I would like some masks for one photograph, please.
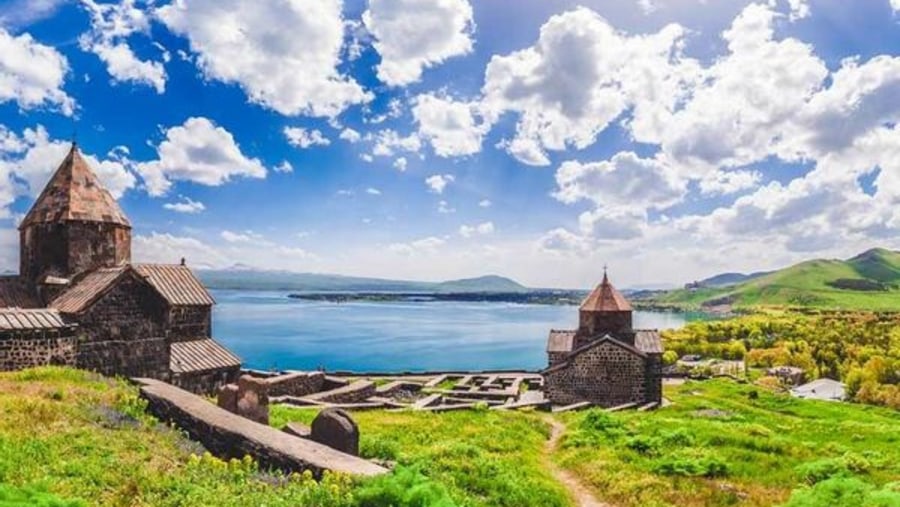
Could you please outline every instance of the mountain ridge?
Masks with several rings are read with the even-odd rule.
[[[262,270],[243,266],[216,270],[208,269],[197,269],[197,274],[206,286],[213,289],[258,290],[273,290],[315,292],[497,292],[525,292],[531,289],[509,278],[496,275],[487,275],[478,277],[434,282],[389,279],[385,278],[349,276],[345,275]]]
[[[688,309],[749,309],[763,307],[798,307],[882,311],[900,311],[900,252],[882,248],[872,248],[846,260],[834,259],[812,259],[731,284],[717,286],[688,284],[685,289],[657,292],[642,296],[639,304]]]

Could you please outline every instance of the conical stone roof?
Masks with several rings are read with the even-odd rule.
[[[632,311],[632,307],[625,297],[609,282],[607,274],[604,272],[603,280],[591,293],[584,301],[580,307],[580,311],[585,312],[621,312]]]
[[[52,177],[20,225],[20,229],[39,223],[54,223],[70,221],[83,221],[116,224],[130,228],[130,223],[114,198],[103,186],[82,156],[74,142],[72,148]]]

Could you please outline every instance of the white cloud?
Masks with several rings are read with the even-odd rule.
[[[538,241],[539,248],[544,251],[568,254],[583,255],[592,250],[593,244],[591,239],[574,233],[564,228],[556,228],[544,234]]]
[[[26,129],[20,136],[0,126],[0,215],[9,216],[8,206],[19,196],[37,197],[72,147],[69,142],[52,140],[44,127],[39,125],[34,129]],[[83,154],[86,161],[113,197],[117,199],[136,185],[136,178],[129,168],[130,164],[124,149],[120,148],[112,151],[102,160],[90,154]]]
[[[366,137],[367,140],[374,140],[374,145],[372,154],[376,156],[390,157],[394,156],[396,152],[405,152],[418,153],[421,148],[421,141],[417,134],[413,133],[405,137],[401,136],[395,131],[390,129],[380,131],[373,135],[369,133]]]
[[[340,139],[347,141],[351,143],[355,143],[361,140],[361,135],[355,130],[351,128],[344,128],[341,132],[339,136]]]
[[[197,64],[207,78],[240,85],[251,101],[286,115],[336,116],[350,105],[366,102],[373,97],[350,77],[341,73],[337,68],[340,63],[345,31],[341,0],[259,0],[255,2],[236,0],[179,0],[156,10],[156,15],[174,32],[188,38],[192,51],[197,54]]]
[[[679,201],[686,191],[686,185],[670,167],[653,159],[643,159],[632,152],[620,152],[608,161],[584,164],[576,161],[564,162],[557,171],[556,178],[558,189],[553,195],[563,203],[573,203],[587,199],[600,206],[631,207],[646,208],[650,207],[663,208]]]
[[[900,10],[900,0],[890,0],[890,4],[892,8],[895,12]]]
[[[795,21],[809,17],[811,11],[808,0],[787,0],[790,8],[790,12],[789,17],[791,21]],[[900,1],[900,0],[890,0],[893,1]]]
[[[493,233],[495,229],[493,222],[489,221],[474,225],[461,225],[459,231],[460,237],[469,238],[478,235],[488,235]]]
[[[394,160],[393,167],[402,172],[406,171],[408,164],[408,160],[404,157],[399,157],[395,161]]]
[[[294,170],[293,166],[288,160],[283,160],[281,163],[273,168],[276,172],[283,173],[292,173]]]
[[[93,52],[106,64],[108,72],[116,82],[132,82],[151,86],[161,95],[165,90],[167,76],[163,64],[159,62],[142,60],[138,58],[127,42],[127,38],[136,33],[149,34],[150,20],[146,13],[135,5],[135,0],[125,0],[117,4],[98,3],[93,0],[81,0],[91,15],[91,30],[79,38],[79,44],[83,50]],[[168,58],[168,53],[163,50],[162,59]]]
[[[27,33],[15,37],[0,26],[0,103],[14,101],[21,109],[31,109],[44,106],[56,108],[67,115],[71,115],[75,105],[74,100],[65,93],[62,88],[69,69],[67,59],[53,48],[39,43]]]
[[[19,28],[28,26],[38,21],[51,17],[68,0],[7,0],[2,4],[0,4],[0,26],[4,26],[10,28],[14,31]]]
[[[502,145],[516,158],[528,165],[549,165],[547,150],[561,151],[569,147],[584,148],[592,144],[599,133],[629,108],[633,108],[632,130],[656,129],[686,94],[686,85],[698,80],[698,63],[680,56],[685,30],[677,25],[669,25],[651,35],[629,36],[618,32],[601,16],[586,7],[577,9],[551,17],[541,28],[539,39],[534,46],[506,55],[495,55],[486,67],[482,109],[489,119],[508,111],[519,114],[515,137]]]
[[[456,212],[456,209],[450,206],[450,204],[445,200],[441,200],[438,204],[438,212],[441,214],[451,214]]]
[[[370,187],[366,189],[366,193],[370,195],[378,196],[382,195],[382,192],[378,189]]]
[[[223,230],[220,235],[222,239],[223,239],[229,243],[246,243],[263,242],[264,240],[261,236],[251,231],[239,232],[235,232],[227,230]]]
[[[221,268],[229,265],[230,259],[211,245],[206,244],[196,238],[177,236],[167,233],[159,233],[154,231],[147,235],[136,235],[133,239],[133,249],[136,262],[166,263],[171,264],[178,263],[183,258],[187,261],[188,265],[195,268]]]
[[[326,146],[330,145],[330,140],[323,135],[322,132],[316,129],[310,130],[298,127],[285,127],[283,131],[284,134],[292,146],[304,149],[314,146]]]
[[[191,117],[182,125],[169,128],[166,132],[166,139],[157,146],[157,160],[137,164],[137,170],[144,179],[148,192],[154,196],[164,195],[176,180],[190,181],[209,186],[218,186],[227,182],[236,177],[265,178],[267,170],[258,159],[245,157],[230,132],[203,117]]]
[[[434,236],[424,238],[406,243],[393,243],[388,246],[388,251],[395,253],[410,256],[420,254],[426,254],[435,253],[447,243],[445,239]]]
[[[442,194],[447,186],[451,183],[455,181],[455,177],[450,174],[438,174],[427,177],[425,181],[431,192],[438,194]]]
[[[482,140],[489,127],[484,121],[478,122],[476,118],[476,112],[477,104],[472,103],[458,102],[451,99],[430,94],[424,94],[414,98],[412,112],[416,122],[419,126],[419,135],[430,142],[436,154],[441,157],[462,156],[476,153],[481,150]]]
[[[729,172],[717,171],[701,181],[699,185],[702,194],[707,195],[726,195],[733,194],[740,191],[757,187],[763,176],[757,171],[738,170]]]
[[[163,205],[164,209],[180,213],[195,214],[204,211],[206,208],[202,202],[195,201],[185,196],[181,196],[181,201],[167,203]]]
[[[492,202],[488,199],[483,199],[478,203],[479,207],[486,208],[488,208],[492,206]]]
[[[401,86],[418,81],[424,69],[440,63],[451,57],[472,52],[474,27],[472,7],[467,0],[370,0],[368,9],[363,15],[363,22],[375,38],[374,47],[382,57],[377,69],[378,78],[390,86]]]

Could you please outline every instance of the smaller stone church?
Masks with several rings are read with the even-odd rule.
[[[214,392],[219,386],[235,381],[240,372],[241,360],[211,337],[213,298],[183,261],[176,265],[131,263],[131,224],[111,194],[105,190],[74,144],[20,225],[20,274],[0,277],[0,370],[11,370],[44,365],[65,365],[96,371],[102,374],[162,379],[196,392]]]
[[[604,271],[603,280],[583,302],[579,310],[579,328],[575,330],[551,330],[547,344],[548,368],[543,371],[545,394],[554,405],[568,405],[587,401],[602,407],[612,407],[634,403],[642,405],[662,401],[662,347],[658,330],[635,330],[632,326],[632,307],[622,294],[612,285]]]

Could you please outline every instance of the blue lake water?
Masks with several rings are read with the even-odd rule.
[[[549,328],[577,328],[577,307],[561,306],[455,302],[328,303],[288,299],[286,293],[280,292],[212,290],[218,304],[214,308],[213,335],[242,358],[247,367],[259,369],[312,369],[323,367],[329,370],[386,371],[521,369],[539,369],[546,365],[545,346]],[[677,328],[685,324],[685,316],[677,313],[635,312],[634,325],[638,328]]]

